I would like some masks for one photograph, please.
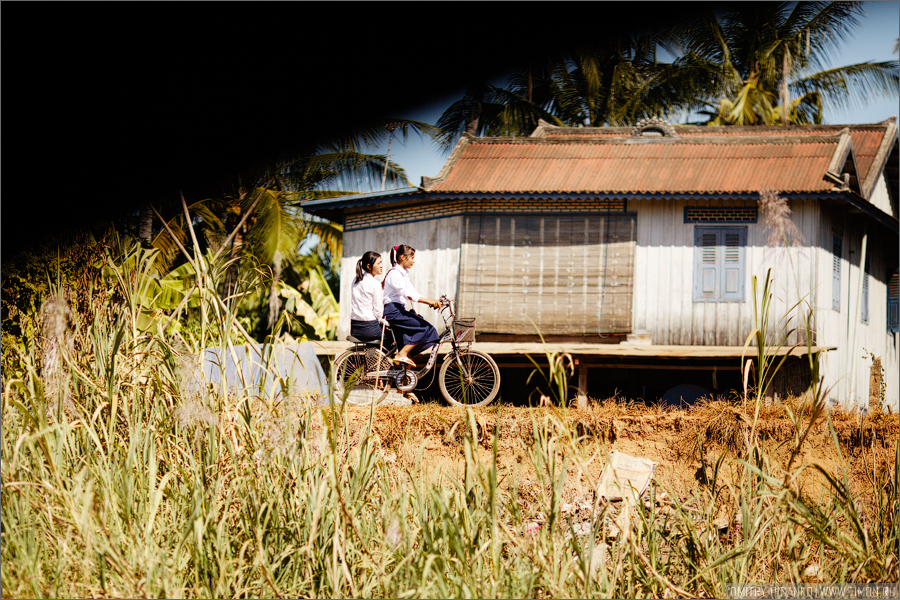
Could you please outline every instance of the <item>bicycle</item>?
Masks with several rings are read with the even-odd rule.
[[[350,336],[346,339],[354,344],[336,359],[333,366],[336,397],[344,398],[349,389],[363,389],[375,404],[383,402],[392,386],[404,394],[415,389],[420,379],[434,368],[440,346],[447,343],[452,346],[445,356],[438,375],[440,389],[443,396],[451,405],[475,407],[488,405],[499,393],[500,379],[499,367],[487,353],[470,349],[475,337],[475,318],[457,318],[453,301],[442,295],[439,310],[446,327],[438,342],[431,349],[427,363],[421,370],[416,371],[392,360],[398,349],[395,343],[391,348],[384,349],[384,333],[390,326],[386,321],[382,321],[382,339],[364,340]]]

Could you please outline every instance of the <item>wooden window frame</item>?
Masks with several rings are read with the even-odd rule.
[[[890,333],[897,333],[900,329],[900,276],[896,267],[893,272],[889,272],[887,290],[887,328]]]
[[[736,302],[741,303],[745,301],[747,226],[721,225],[697,225],[694,229],[694,271],[693,302]]]
[[[832,248],[832,309],[840,313],[841,301],[841,280],[843,245],[843,236],[833,231]]]

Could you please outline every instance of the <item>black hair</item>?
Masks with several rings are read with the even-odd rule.
[[[357,261],[356,268],[356,277],[353,283],[357,283],[361,281],[366,273],[371,273],[372,268],[377,259],[381,257],[380,253],[373,251],[368,251]]]
[[[390,259],[392,266],[397,264],[400,257],[405,256],[411,256],[415,254],[415,249],[409,246],[401,244],[392,248],[390,254]]]

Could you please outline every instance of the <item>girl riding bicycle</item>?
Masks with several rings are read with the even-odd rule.
[[[351,287],[351,323],[350,334],[354,337],[364,340],[377,340],[381,338],[384,307],[382,285],[376,278],[382,274],[383,270],[382,259],[379,253],[368,250],[356,264],[356,276]],[[389,348],[394,342],[389,329],[385,333],[384,345]]]
[[[408,356],[413,349],[417,353],[438,343],[439,336],[435,328],[422,317],[406,307],[406,302],[426,304],[436,309],[441,308],[438,301],[422,297],[415,289],[409,280],[409,271],[415,263],[415,249],[403,244],[393,247],[390,254],[392,267],[384,278],[383,300],[384,304],[383,314],[398,337],[397,343],[400,348],[395,360],[411,367],[416,365]]]

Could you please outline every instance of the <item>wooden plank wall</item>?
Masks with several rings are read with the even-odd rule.
[[[753,294],[751,279],[755,274],[762,283],[768,268],[773,268],[775,294],[771,314],[773,321],[784,315],[788,308],[802,298],[815,312],[818,345],[839,347],[825,356],[826,386],[833,386],[829,397],[844,403],[856,398],[866,403],[870,358],[863,358],[863,347],[883,360],[888,401],[896,407],[900,393],[900,365],[897,334],[890,334],[886,327],[886,291],[888,266],[897,263],[897,242],[870,224],[868,247],[870,266],[868,324],[859,324],[856,349],[849,349],[852,336],[850,312],[855,310],[859,278],[860,222],[813,200],[792,200],[793,219],[806,241],[802,248],[768,247],[768,234],[761,214],[757,224],[748,224],[744,302],[693,302],[694,223],[684,223],[684,206],[734,206],[735,202],[712,199],[685,200],[630,200],[627,211],[637,214],[636,246],[634,250],[633,331],[649,330],[654,345],[742,346],[753,325]],[[349,333],[349,297],[356,261],[368,249],[380,251],[388,265],[388,248],[402,242],[417,248],[417,262],[410,275],[414,285],[426,297],[438,297],[442,292],[457,298],[464,216],[449,217],[345,232],[342,265],[341,313],[338,330],[339,340]],[[840,313],[831,309],[832,253],[832,222],[835,218],[845,224]],[[423,306],[420,312],[441,331],[443,325],[436,312]],[[856,369],[856,390],[850,390],[850,368]],[[803,327],[802,319],[795,313],[790,326]],[[789,344],[803,339],[799,332],[789,339]],[[742,204],[755,207],[756,202],[746,201]]]
[[[829,397],[840,404],[866,406],[869,392],[869,371],[872,364],[869,351],[881,359],[886,386],[886,403],[897,412],[900,395],[900,353],[898,349],[898,335],[887,331],[887,289],[889,274],[898,264],[898,250],[895,238],[885,234],[884,230],[870,223],[868,227],[867,254],[869,261],[869,286],[868,323],[861,323],[857,300],[861,270],[860,263],[863,217],[849,214],[845,209],[830,207],[822,210],[819,244],[821,258],[817,275],[822,292],[817,312],[820,340],[829,346],[837,346],[837,350],[827,353],[825,360],[825,387],[830,388]],[[841,261],[840,311],[832,308],[832,223],[843,229],[843,254]],[[854,327],[858,328],[855,348],[851,348]],[[856,370],[855,379],[851,390],[851,370]]]
[[[815,341],[820,346],[838,347],[824,356],[825,387],[831,388],[827,397],[842,404],[866,403],[871,360],[862,349],[881,357],[887,384],[887,403],[897,408],[900,392],[900,359],[898,355],[898,335],[887,332],[886,295],[889,264],[897,265],[896,237],[892,239],[870,223],[867,252],[870,263],[868,324],[860,324],[857,309],[862,220],[811,199],[791,201],[792,219],[802,234],[805,243],[801,248],[770,247],[762,213],[757,224],[748,224],[744,302],[693,302],[693,223],[683,223],[684,206],[728,206],[732,203],[713,199],[682,201],[629,201],[629,210],[638,212],[637,246],[635,259],[634,330],[649,330],[653,344],[742,346],[754,326],[752,276],[757,275],[760,288],[770,267],[774,278],[770,334],[774,340],[775,321],[785,315],[790,307],[802,299],[803,306],[813,309]],[[840,311],[832,310],[832,222],[835,218],[844,225]],[[788,328],[803,328],[802,314],[794,310]],[[799,330],[788,338],[788,345],[805,340],[806,335]],[[854,325],[859,327],[856,348],[850,349]],[[854,390],[850,390],[850,369],[856,369]]]
[[[886,178],[882,175],[878,180],[871,193],[870,202],[878,208],[896,218],[898,217],[896,209],[890,198],[887,186]]]
[[[354,279],[356,263],[367,250],[381,251],[386,272],[390,265],[389,256],[390,248],[402,242],[416,249],[416,263],[410,272],[411,282],[419,293],[428,298],[437,299],[442,293],[454,298],[457,294],[462,216],[450,217],[348,231],[344,233],[343,251],[341,265],[340,317],[338,327],[338,340],[344,340],[349,333],[350,323],[350,285]],[[434,325],[440,333],[445,327],[438,312],[421,304],[416,304],[416,311]]]
[[[751,277],[757,275],[761,286],[768,268],[772,267],[775,278],[775,296],[771,314],[780,316],[799,299],[798,292],[805,294],[814,288],[812,277],[816,253],[802,248],[771,248],[766,246],[767,234],[763,221],[746,224],[748,233],[746,253],[745,291],[743,302],[693,302],[694,223],[684,223],[684,206],[700,206],[721,207],[734,206],[735,202],[715,199],[691,200],[637,200],[629,202],[629,211],[636,211],[638,228],[635,263],[634,324],[635,331],[649,330],[653,344],[741,346],[753,327],[753,296]],[[806,239],[818,239],[817,211],[811,202],[793,202],[793,219]],[[753,207],[756,202],[748,201],[742,204]]]

